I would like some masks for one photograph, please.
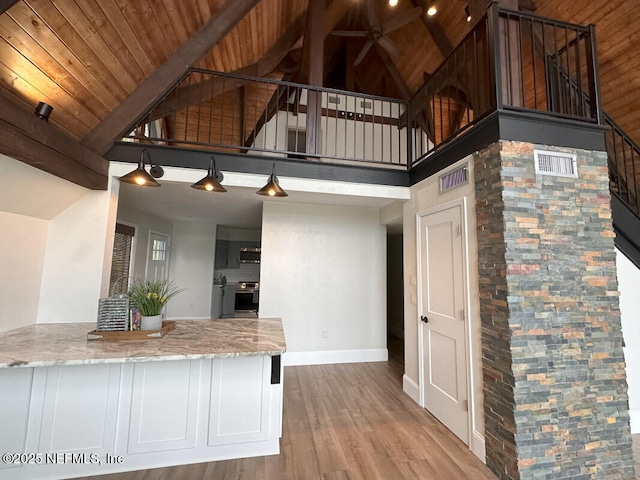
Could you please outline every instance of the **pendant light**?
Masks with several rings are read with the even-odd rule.
[[[206,191],[219,192],[228,192],[220,183],[224,178],[223,174],[216,169],[214,156],[211,156],[209,169],[207,175],[199,181],[191,186],[192,188]]]
[[[279,186],[278,179],[275,174],[275,162],[273,165],[272,172],[270,176],[267,184],[255,193],[260,195],[274,197],[286,197],[289,195]]]
[[[123,182],[143,186],[159,187],[160,185],[145,169],[144,155],[146,153],[149,158],[149,164],[151,164],[148,149],[143,149],[140,156],[138,167],[133,171],[119,178],[120,181]],[[158,166],[153,166],[158,170],[162,171],[162,168]],[[158,176],[162,176],[160,172]]]

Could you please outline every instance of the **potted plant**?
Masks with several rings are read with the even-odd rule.
[[[161,280],[154,280],[142,279],[135,281],[130,287],[127,294],[130,300],[140,311],[142,316],[141,323],[141,330],[158,330],[162,328],[162,319],[161,314],[163,308],[168,301],[176,295],[184,290],[176,288],[173,282],[165,279]]]

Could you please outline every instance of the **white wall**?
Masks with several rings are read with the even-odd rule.
[[[283,358],[285,364],[336,363],[340,362],[385,360],[387,356],[386,343],[386,230],[379,222],[379,209],[270,202],[265,202],[263,213],[260,317],[282,317],[287,344],[287,352]]]
[[[174,281],[177,287],[186,289],[168,302],[166,309],[166,319],[209,319],[211,315],[211,298],[213,282],[215,244],[216,236],[216,224],[184,223],[175,223],[173,227],[173,234],[171,248],[170,278]]]
[[[43,284],[43,274],[45,266],[45,255],[52,240],[49,235],[50,224],[76,203],[82,200],[89,190],[64,180],[0,153],[0,273],[0,332],[35,323],[38,319],[38,313],[41,296],[49,285]],[[75,279],[66,267],[61,267],[59,274],[60,279],[73,286]],[[83,245],[84,232],[79,237],[73,239],[76,245]],[[61,242],[70,243],[70,236]],[[86,310],[83,315],[91,314]],[[73,319],[66,321],[78,321]]]
[[[640,433],[640,297],[638,290],[640,283],[640,271],[626,256],[616,249],[617,272],[619,285],[622,328],[625,345],[624,350],[628,386],[629,406],[631,421],[631,434]]]
[[[405,288],[404,299],[405,317],[404,321],[405,335],[405,376],[403,380],[403,389],[418,403],[420,391],[418,339],[420,322],[417,306],[411,302],[411,294],[418,295],[417,286],[412,286],[411,279],[419,275],[417,260],[417,222],[416,215],[421,211],[462,198],[466,198],[467,268],[470,294],[468,299],[469,315],[468,334],[470,341],[469,353],[470,367],[470,376],[471,436],[470,448],[476,456],[484,460],[484,412],[482,390],[482,370],[481,329],[477,261],[477,245],[475,203],[475,193],[473,177],[473,157],[466,157],[441,173],[457,168],[467,162],[469,170],[469,183],[439,194],[438,174],[411,187],[411,200],[404,204],[403,238],[404,246],[404,280]]]
[[[134,240],[135,246],[133,266],[130,276],[134,278],[143,278],[146,274],[146,266],[149,238],[149,234],[151,230],[165,234],[171,237],[173,233],[173,223],[134,208],[126,207],[118,207],[117,216],[118,221],[124,222],[129,225],[135,226],[136,230]],[[174,252],[170,252],[170,256]],[[169,261],[171,264],[171,256]]]
[[[1,273],[0,278],[0,332],[36,323],[41,285],[41,281],[46,245],[47,241],[48,221],[42,219],[0,211],[0,269]]]
[[[112,244],[113,232],[107,233],[108,226],[113,224],[116,210],[112,208],[111,191],[88,191],[84,196],[49,221],[49,227],[42,278],[42,287],[39,305],[37,323],[95,322],[97,317],[98,299],[107,295],[108,285],[104,285],[103,271],[110,268],[110,258],[105,252]]]

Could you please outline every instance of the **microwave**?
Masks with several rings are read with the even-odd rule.
[[[242,263],[260,263],[261,251],[260,247],[240,247],[239,262]]]

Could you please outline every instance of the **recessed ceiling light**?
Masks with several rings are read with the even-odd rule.
[[[433,16],[437,13],[437,9],[436,4],[432,1],[427,11],[427,15],[432,16]]]
[[[398,0],[389,0],[389,5],[393,7],[398,5]]]

